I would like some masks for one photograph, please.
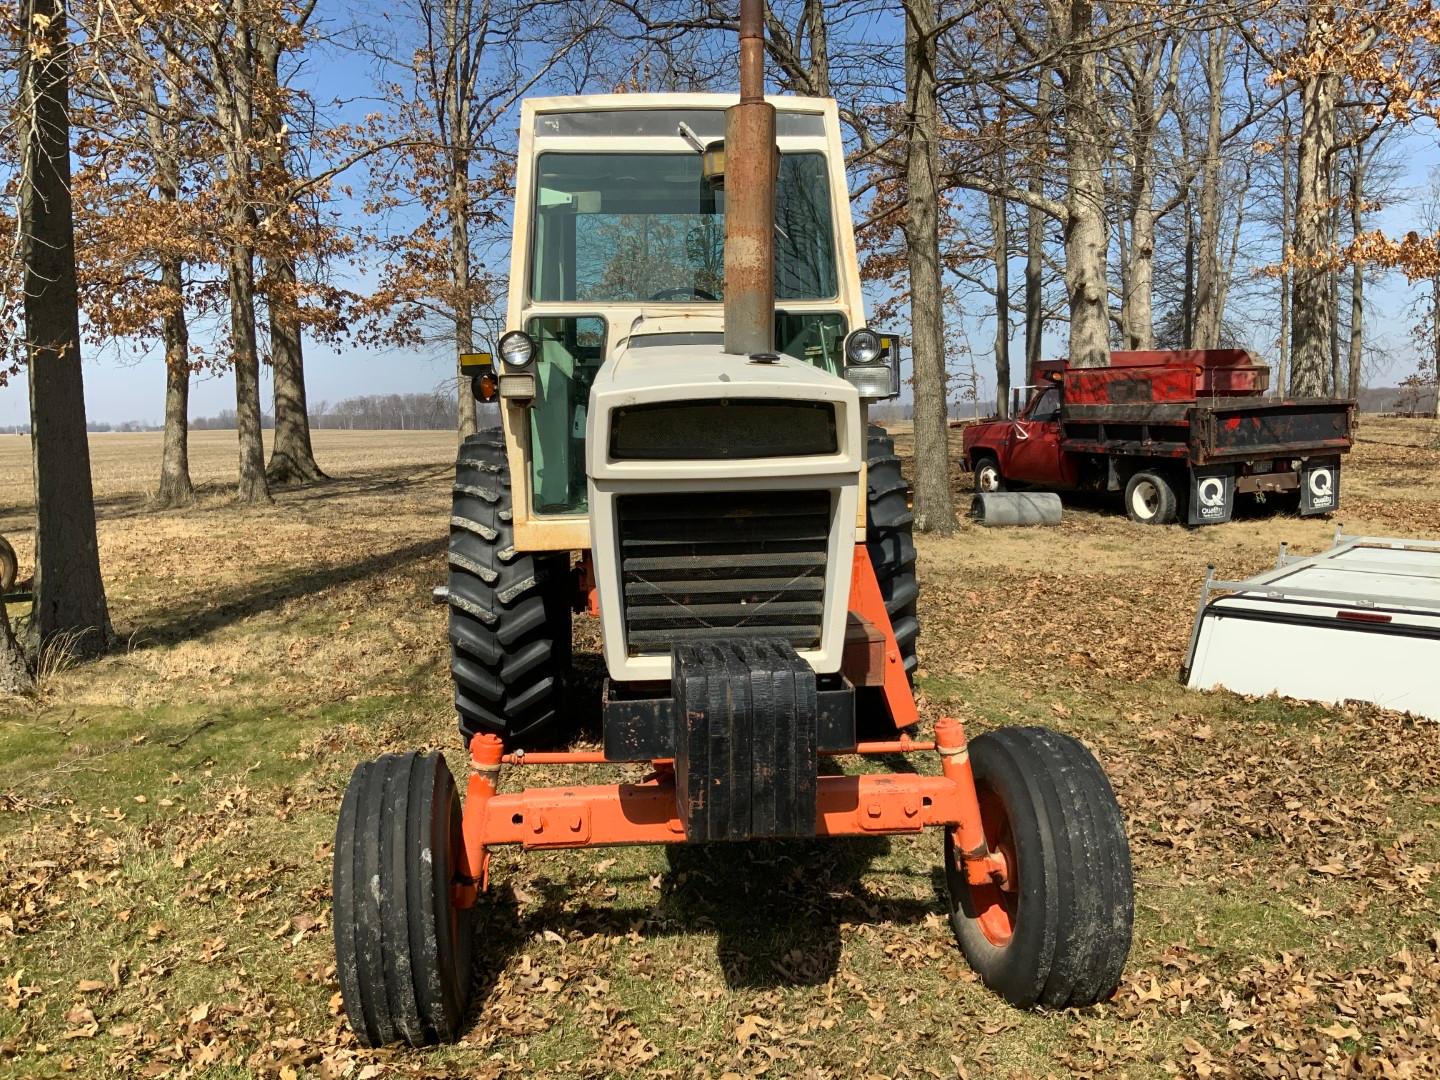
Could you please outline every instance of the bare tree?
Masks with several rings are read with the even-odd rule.
[[[906,41],[906,197],[903,229],[908,253],[910,292],[912,359],[914,374],[914,425],[917,463],[914,502],[915,528],[946,534],[956,527],[953,494],[950,487],[948,439],[949,435],[938,208],[942,189],[939,165],[939,117],[936,96],[936,14],[933,0],[905,0]]]
[[[28,352],[36,521],[33,626],[40,644],[65,634],[67,647],[83,654],[103,650],[111,633],[100,567],[85,415],[71,186],[69,92],[71,45],[66,13],[57,0],[24,0],[22,11],[24,38],[20,59],[20,104],[21,167],[16,241],[23,270],[24,314]]]

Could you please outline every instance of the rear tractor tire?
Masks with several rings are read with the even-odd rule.
[[[1060,1008],[1089,1005],[1108,998],[1118,985],[1131,944],[1133,920],[1133,877],[1123,818],[1106,776],[1091,754],[1076,739],[1042,728],[1002,728],[972,740],[969,751],[984,829],[990,850],[1004,855],[1008,869],[1005,880],[981,886],[970,884],[951,835],[946,835],[945,864],[952,926],[960,948],[983,982],[1014,1006]]]
[[[0,593],[7,592],[14,586],[18,578],[19,563],[13,547],[5,537],[0,536]]]
[[[979,457],[975,461],[973,473],[975,494],[983,494],[1001,492],[1006,491],[1006,484],[996,459],[988,455]]]
[[[401,1040],[414,1047],[456,1040],[465,1017],[471,989],[472,911],[453,906],[451,889],[463,842],[459,799],[451,773],[440,755],[411,752],[363,763],[356,767],[345,793],[336,830],[332,872],[333,924],[337,972],[345,1014],[359,1042],[372,1048]]]
[[[912,679],[917,663],[916,649],[920,627],[917,616],[918,584],[915,565],[916,554],[913,539],[913,519],[909,506],[909,486],[902,474],[892,437],[880,426],[870,424],[868,434],[867,467],[867,550],[876,575],[908,677]]]
[[[1134,522],[1149,525],[1162,525],[1175,522],[1178,510],[1178,499],[1174,488],[1168,479],[1157,471],[1138,471],[1131,476],[1125,487],[1124,498],[1127,516]]]
[[[478,732],[499,735],[509,747],[523,742],[542,742],[562,735],[566,722],[564,699],[571,652],[571,593],[573,589],[568,554],[519,553],[515,547],[510,476],[502,430],[495,427],[465,438],[458,453],[450,523],[448,590],[451,666],[460,729],[466,740]]]

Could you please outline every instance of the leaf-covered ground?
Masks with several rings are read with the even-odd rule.
[[[1440,1065],[1440,726],[1365,707],[1334,708],[1182,690],[1176,677],[1205,565],[1242,576],[1271,565],[1280,540],[1306,553],[1328,546],[1334,522],[1255,517],[1200,531],[1135,527],[1103,502],[1070,506],[1059,530],[979,530],[920,542],[923,716],[958,715],[974,734],[1005,722],[1045,723],[1080,736],[1104,761],[1127,815],[1137,874],[1137,934],[1124,985],[1109,1005],[1068,1014],[1018,1014],[980,987],[953,944],[940,900],[939,837],[665,851],[645,848],[498,856],[483,907],[474,1020],[460,1045],[423,1053],[359,1050],[339,1019],[329,927],[329,845],[341,790],[355,762],[392,748],[441,747],[461,766],[448,700],[442,612],[428,598],[444,571],[448,435],[321,433],[320,455],[337,482],[282,495],[273,509],[242,513],[215,488],[187,513],[146,513],[141,503],[159,445],[138,435],[96,439],[102,553],[121,649],[97,663],[48,671],[39,694],[0,705],[0,1074],[19,1076],[888,1076],[1437,1076]],[[1440,430],[1426,422],[1368,421],[1343,477],[1346,531],[1440,537]],[[24,439],[0,447],[0,523],[28,559]],[[234,459],[228,435],[202,432],[193,451],[198,475],[218,482]],[[599,672],[594,625],[576,627],[583,700],[594,701]],[[583,770],[535,770],[534,782],[580,782]],[[576,745],[598,737],[589,717]]]

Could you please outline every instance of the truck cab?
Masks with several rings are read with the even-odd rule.
[[[977,493],[1003,490],[1007,482],[1030,484],[1068,490],[1078,486],[1076,465],[1064,453],[1061,446],[1061,424],[1063,381],[1057,377],[1059,369],[1053,361],[1041,366],[1039,373],[1045,381],[1039,385],[1020,389],[1030,394],[1012,420],[996,420],[968,426],[965,431],[966,460],[974,472]]]

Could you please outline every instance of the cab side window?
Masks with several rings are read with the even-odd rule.
[[[588,510],[584,447],[589,391],[603,359],[606,325],[602,318],[590,316],[549,316],[530,319],[525,329],[540,347],[536,366],[536,394],[530,416],[533,511],[537,514],[578,514]]]
[[[1054,422],[1060,419],[1061,407],[1059,389],[1052,387],[1043,392],[1031,410],[1028,419],[1038,422]]]

